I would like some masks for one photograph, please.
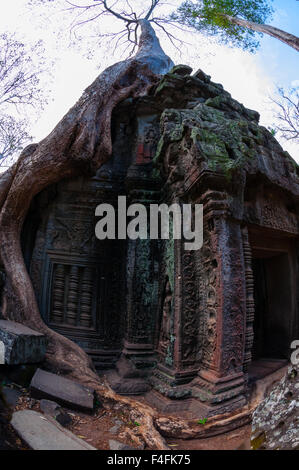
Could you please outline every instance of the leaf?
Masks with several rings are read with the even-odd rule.
[[[202,418],[204,419],[199,419],[197,422],[197,424],[203,424],[203,425],[207,422],[207,418]]]

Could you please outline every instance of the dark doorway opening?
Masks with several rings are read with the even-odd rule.
[[[255,317],[254,324],[254,340],[252,354],[253,360],[258,360],[263,358],[280,359],[287,359],[289,355],[290,341],[290,322],[292,310],[291,272],[288,253],[255,250],[252,264],[254,280]]]

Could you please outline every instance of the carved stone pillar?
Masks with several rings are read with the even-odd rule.
[[[201,254],[202,262],[200,290],[200,294],[203,299],[201,306],[204,310],[203,317],[201,366],[198,376],[193,382],[192,396],[198,398],[207,415],[217,414],[227,412],[240,407],[245,404],[244,391],[244,375],[243,371],[246,316],[246,295],[245,272],[242,235],[239,221],[230,218],[229,205],[226,194],[218,191],[207,191],[201,199],[205,209],[204,226],[204,246]]]
[[[246,335],[245,340],[244,363],[244,371],[247,373],[248,367],[252,360],[252,350],[254,338],[254,333],[253,326],[255,310],[254,297],[254,281],[252,269],[252,259],[250,243],[249,244],[248,230],[246,226],[242,230],[243,244],[245,271],[246,293]]]
[[[126,313],[125,332],[123,348],[120,360],[116,363],[116,371],[109,373],[109,379],[113,389],[119,394],[142,394],[150,389],[150,385],[147,379],[149,374],[155,365],[154,348],[154,336],[158,298],[159,274],[159,240],[150,240],[148,227],[148,239],[127,240],[126,304]],[[157,203],[159,199],[160,180],[154,177],[152,163],[158,140],[159,119],[156,115],[142,115],[136,119],[137,133],[133,151],[134,160],[128,170],[126,178],[127,204],[141,204],[146,207],[153,203]]]
[[[200,346],[198,335],[200,319],[199,314],[198,283],[196,263],[197,255],[196,251],[185,251],[184,246],[184,240],[174,240],[170,236],[170,240],[163,240],[161,252],[160,289],[159,318],[156,328],[156,348],[159,362],[150,379],[154,389],[146,395],[148,401],[166,412],[188,409],[190,404],[188,399],[191,395],[191,389],[189,384],[198,373],[198,358]],[[177,199],[171,202],[178,203]]]

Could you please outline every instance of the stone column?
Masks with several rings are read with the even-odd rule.
[[[172,234],[169,240],[163,240],[161,253],[160,286],[159,318],[156,330],[156,347],[158,358],[158,364],[151,377],[153,389],[147,396],[147,400],[166,412],[188,409],[189,404],[188,399],[191,395],[191,389],[189,384],[198,373],[198,356],[200,345],[198,339],[199,323],[200,319],[199,315],[198,282],[196,264],[196,252],[184,250],[184,240],[172,240]],[[179,203],[179,199],[171,202]]]
[[[244,227],[242,230],[243,246],[244,257],[245,271],[246,293],[246,331],[244,357],[244,371],[247,373],[248,367],[252,360],[252,350],[254,338],[254,331],[253,327],[255,310],[254,295],[254,281],[252,267],[252,257],[250,244],[248,234],[248,228]]]
[[[156,320],[158,298],[159,270],[159,244],[158,240],[150,240],[148,228],[148,239],[127,240],[126,305],[126,316],[124,342],[121,356],[116,365],[116,373],[112,372],[110,376],[110,382],[114,390],[123,394],[141,394],[151,389],[147,378],[156,363],[154,355],[154,335]],[[128,195],[126,204],[141,204],[147,207],[152,203],[157,203],[159,195],[159,184],[152,176],[152,165],[148,162],[144,163],[138,162],[129,168],[126,180],[126,184]]]
[[[230,217],[230,207],[227,194],[219,191],[207,191],[200,200],[204,205],[204,245],[201,255],[201,272],[200,295],[202,299],[201,306],[203,318],[201,362],[201,366],[198,376],[193,382],[192,396],[198,398],[207,409],[207,414],[217,414],[230,411],[241,406],[245,403],[244,393],[244,375],[243,371],[246,319],[246,291],[243,243],[240,222]]]

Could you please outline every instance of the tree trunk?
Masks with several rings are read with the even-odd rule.
[[[166,73],[173,64],[163,52],[149,21],[141,20],[141,35],[137,54],[133,58],[116,64],[108,68],[99,76],[47,137],[38,144],[32,144],[23,151],[17,162],[0,177],[0,256],[6,275],[6,282],[2,305],[2,317],[22,323],[45,334],[49,342],[46,358],[47,365],[50,370],[64,374],[86,385],[93,386],[103,402],[121,402],[133,410],[135,404],[132,400],[119,397],[105,384],[101,384],[90,359],[79,346],[47,327],[41,318],[32,284],[24,262],[20,241],[21,230],[27,213],[33,198],[46,187],[63,179],[85,174],[92,175],[110,156],[112,151],[111,132],[111,119],[112,111],[118,103],[130,96],[135,97],[144,95],[159,79],[159,73]],[[153,411],[148,406],[139,405],[140,420],[143,426],[139,429],[149,447],[161,449],[165,448],[165,443],[153,426]]]
[[[293,48],[299,51],[299,38],[291,34],[272,26],[264,24],[260,24],[252,22],[236,17],[224,14],[223,16],[230,22],[239,26],[258,32],[264,33],[269,35],[283,42]]]

